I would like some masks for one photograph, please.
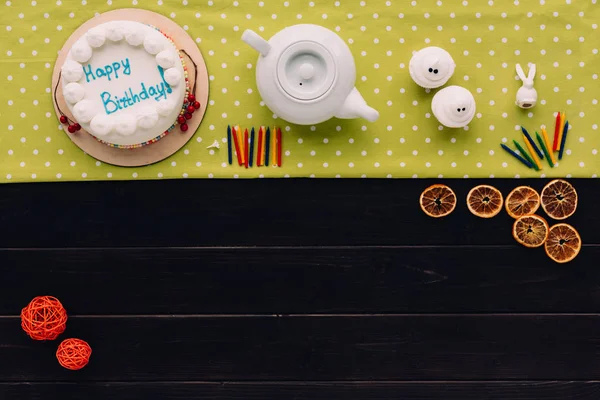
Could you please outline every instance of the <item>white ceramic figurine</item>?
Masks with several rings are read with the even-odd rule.
[[[536,89],[534,87],[534,79],[536,72],[536,65],[534,64],[531,65],[528,75],[526,76],[520,64],[516,64],[516,71],[519,77],[523,83],[522,87],[518,91],[516,97],[516,105],[521,108],[526,109],[532,108],[536,105],[538,96]]]
[[[462,128],[468,125],[474,117],[476,110],[476,105],[474,97],[471,92],[464,88],[459,86],[448,86],[435,94],[432,101],[432,111],[441,124],[447,127],[454,128]]]
[[[409,72],[413,80],[420,86],[427,89],[431,89],[440,87],[447,83],[454,73],[456,65],[450,54],[445,50],[439,47],[432,46],[421,49],[414,54],[409,63]]]

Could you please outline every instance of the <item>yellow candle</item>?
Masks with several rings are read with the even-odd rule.
[[[246,146],[244,142],[244,136],[239,125],[237,126],[236,127],[236,134],[238,138],[238,142],[240,145],[240,149],[242,162],[245,166],[246,157],[245,152],[245,148]]]
[[[548,137],[547,132],[545,128],[542,128],[542,136],[552,163],[555,167],[556,165],[556,160],[554,156],[554,154],[550,145],[550,142]]]
[[[541,170],[542,169],[540,161],[536,153],[525,135],[523,135],[523,138],[526,146],[530,154],[532,159],[536,164],[539,170],[540,169]]]

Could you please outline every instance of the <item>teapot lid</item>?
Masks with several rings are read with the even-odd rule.
[[[313,41],[300,41],[292,44],[283,51],[279,58],[277,65],[277,79],[280,85],[287,94],[296,99],[304,101],[308,101],[316,99],[326,94],[332,87],[336,77],[336,67],[333,55],[323,46]]]

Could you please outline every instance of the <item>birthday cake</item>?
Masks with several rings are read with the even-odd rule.
[[[72,46],[61,69],[62,91],[65,101],[75,120],[73,125],[69,124],[69,132],[73,133],[82,128],[101,142],[116,148],[135,148],[156,142],[173,130],[180,123],[182,130],[187,130],[185,119],[191,98],[187,72],[182,57],[173,42],[155,27],[132,21],[111,21],[92,28]],[[68,118],[63,115],[60,122],[65,122]]]

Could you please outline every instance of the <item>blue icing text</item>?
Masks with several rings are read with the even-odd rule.
[[[122,66],[122,73],[126,75],[131,75],[131,69],[130,62],[128,58],[125,59],[118,62],[111,63],[99,68],[93,69],[90,63],[83,68],[86,78],[87,82],[105,77],[111,82],[114,73],[114,79],[119,79],[119,72]]]
[[[157,102],[168,97],[173,91],[172,87],[164,80],[164,68],[157,66],[160,77],[162,82],[152,85],[144,82],[140,82],[140,86],[136,88],[131,87],[125,90],[122,95],[114,95],[108,91],[103,91],[100,95],[106,114],[109,115],[132,106],[143,101],[153,99]],[[105,78],[109,81],[118,79],[124,75],[131,75],[131,65],[129,59],[126,59],[103,66],[95,69],[89,64],[83,68],[84,70],[87,83],[101,78]]]

